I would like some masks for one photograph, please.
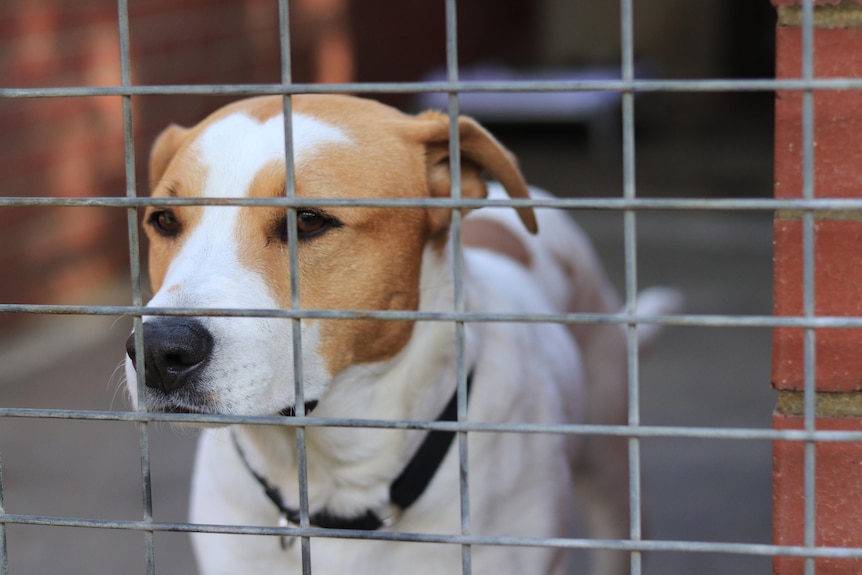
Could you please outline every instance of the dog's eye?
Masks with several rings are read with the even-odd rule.
[[[179,233],[181,226],[178,220],[172,211],[168,210],[154,211],[149,217],[148,220],[149,225],[157,232],[161,235],[168,237],[176,236]]]
[[[340,226],[340,222],[336,219],[324,213],[307,209],[297,209],[297,232],[299,240],[303,240],[310,239],[332,228]],[[287,221],[285,217],[278,223],[278,232],[280,240],[284,243],[287,243]]]
[[[327,225],[327,219],[321,214],[311,211],[301,211],[297,213],[297,230],[300,238],[319,232]]]

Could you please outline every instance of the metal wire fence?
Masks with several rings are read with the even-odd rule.
[[[118,0],[122,83],[114,87],[0,89],[0,98],[52,98],[114,96],[122,98],[125,146],[126,196],[121,198],[0,197],[0,208],[19,206],[109,207],[127,210],[133,294],[130,306],[100,306],[0,304],[0,313],[134,316],[137,349],[142,349],[141,315],[272,317],[290,319],[293,325],[297,414],[295,418],[149,413],[142,404],[140,412],[0,408],[0,418],[17,418],[135,422],[139,429],[144,510],[139,521],[119,521],[8,514],[4,509],[2,467],[0,461],[0,574],[8,575],[5,525],[43,525],[140,531],[145,535],[146,573],[155,573],[154,533],[163,531],[284,535],[284,527],[205,525],[153,521],[148,427],[156,421],[294,426],[297,432],[300,476],[300,525],[290,533],[300,537],[304,573],[311,573],[309,540],[320,537],[443,543],[454,543],[462,547],[462,574],[470,575],[472,545],[544,546],[557,548],[622,550],[632,554],[632,574],[641,574],[641,553],[651,551],[805,557],[805,573],[814,573],[814,558],[862,558],[862,549],[817,546],[815,536],[815,445],[820,442],[862,441],[862,432],[817,430],[815,424],[815,329],[834,327],[862,328],[862,318],[816,316],[814,305],[814,221],[819,213],[837,210],[862,210],[862,199],[814,199],[814,96],[818,90],[862,90],[862,79],[813,77],[813,1],[802,2],[803,77],[791,80],[643,80],[635,77],[632,0],[621,0],[622,70],[620,80],[460,82],[457,63],[456,0],[446,0],[447,81],[328,85],[292,83],[287,0],[279,0],[283,68],[281,83],[258,85],[136,86],[131,83],[127,0]],[[460,198],[457,122],[450,123],[452,198],[429,200],[345,200],[296,198],[291,154],[287,155],[287,190],[284,198],[141,198],[136,187],[131,97],[142,95],[284,95],[285,139],[291,141],[291,95],[307,93],[358,93],[362,94],[448,92],[448,114],[457,117],[459,92],[509,92],[612,91],[622,94],[623,197],[522,200],[476,200]],[[472,208],[488,205],[518,207],[526,206],[608,210],[623,213],[625,276],[625,313],[540,315],[465,312],[459,263],[455,267],[456,305],[451,313],[300,309],[296,244],[296,208],[331,205]],[[653,199],[638,197],[635,173],[635,94],[654,92],[770,92],[793,89],[803,93],[803,195],[801,199]],[[800,316],[740,315],[637,315],[638,214],[649,210],[726,212],[796,210],[803,214],[803,312]],[[647,438],[679,438],[754,441],[792,441],[805,443],[805,496],[804,545],[783,545],[649,540],[641,533],[641,441]],[[495,432],[611,435],[629,438],[631,532],[627,540],[552,539],[471,535],[467,434]],[[804,328],[804,430],[782,430],[641,425],[639,413],[640,386],[636,326],[640,323],[676,326],[788,328]],[[466,419],[466,376],[463,353],[464,324],[477,321],[500,322],[613,323],[627,326],[629,422],[622,426],[509,424],[475,423]],[[452,535],[322,529],[310,526],[304,430],[320,426],[457,431],[461,479],[461,534]],[[308,318],[410,320],[455,322],[457,337],[458,415],[457,422],[349,420],[316,418],[304,414],[300,321]],[[253,309],[144,308],[137,222],[137,209],[152,205],[168,206],[199,205],[279,206],[287,210],[293,300],[290,309]],[[143,353],[137,353],[139,398],[144,396]],[[453,210],[454,244],[460,249],[460,210]]]

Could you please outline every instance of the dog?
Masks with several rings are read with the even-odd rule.
[[[328,310],[454,312],[458,298],[470,313],[620,313],[620,303],[585,235],[563,211],[524,207],[463,210],[463,251],[453,246],[453,209],[428,203],[415,207],[313,205],[296,208],[299,300],[303,309]],[[310,562],[314,574],[448,574],[461,572],[462,546],[438,538],[463,532],[458,442],[446,431],[316,426],[306,428],[307,504],[310,527],[432,534],[436,543],[323,536],[310,540]],[[555,424],[575,423],[626,424],[626,331],[617,323],[587,323],[478,321],[463,323],[463,364],[469,422]],[[627,539],[629,532],[627,440],[621,437],[474,431],[467,434],[469,535],[542,538],[565,537],[570,527],[573,492],[577,490],[590,537]],[[143,350],[127,341],[126,375],[133,404],[155,412],[287,416],[296,413],[292,320],[272,317],[188,317],[148,315],[143,318]],[[303,409],[315,417],[433,421],[457,418],[456,323],[425,318],[389,320],[359,315],[346,319],[301,319]],[[292,149],[297,197],[371,200],[449,198],[451,193],[449,117],[433,110],[412,117],[373,100],[338,95],[292,96]],[[148,306],[255,309],[292,307],[286,210],[277,206],[148,206],[142,220],[149,240],[149,271],[154,293]],[[244,99],[220,109],[193,128],[170,126],[154,142],[148,170],[155,198],[273,198],[285,195],[287,175],[282,97]],[[295,527],[300,509],[296,431],[292,426],[238,425],[202,429],[192,482],[192,523]],[[302,573],[302,551],[288,536],[195,533],[192,542],[201,574]],[[541,196],[526,185],[513,155],[474,120],[458,118],[462,198]],[[568,553],[559,547],[472,545],[470,559],[475,574],[565,574]],[[677,309],[679,297],[672,289],[654,288],[641,294],[637,314],[661,314]],[[627,572],[628,554],[603,550],[592,561],[592,572],[609,575]],[[135,358],[142,350],[147,397],[137,397]],[[639,347],[655,339],[656,326],[638,326]],[[454,286],[453,261],[463,255],[462,286]]]

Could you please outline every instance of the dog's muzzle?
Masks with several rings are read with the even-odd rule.
[[[194,319],[169,317],[151,320],[143,323],[143,345],[145,372],[145,383],[147,387],[159,390],[166,394],[192,384],[196,381],[211,357],[214,343],[212,335],[201,322]],[[135,336],[133,332],[126,342],[127,353],[134,366],[136,358]]]

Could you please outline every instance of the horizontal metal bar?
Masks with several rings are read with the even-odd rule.
[[[255,535],[260,536],[285,536],[429,543],[448,544],[521,547],[542,547],[566,549],[597,549],[627,551],[709,553],[852,559],[862,558],[862,548],[822,547],[811,547],[746,543],[664,540],[614,540],[571,538],[535,538],[528,537],[417,533],[389,531],[369,531],[314,528],[195,524],[187,523],[86,519],[10,514],[0,514],[0,523],[22,525],[167,532]]]
[[[576,313],[546,314],[521,313],[439,312],[377,310],[263,309],[219,308],[166,308],[139,306],[60,305],[40,304],[0,304],[0,313],[22,314],[120,316],[227,317],[258,317],[280,319],[382,320],[387,321],[440,321],[583,324],[618,324],[622,325],[643,324],[683,327],[810,328],[862,328],[862,317],[819,316],[815,317],[749,315],[745,316],[697,314],[677,315],[643,315]]]
[[[382,420],[351,418],[330,418],[205,414],[176,414],[149,412],[72,410],[28,408],[0,408],[0,418],[79,420],[87,421],[143,422],[224,425],[275,425],[289,427],[319,427],[430,430],[457,432],[587,435],[667,439],[743,440],[804,442],[808,441],[831,442],[862,442],[862,431],[784,429],[688,427],[682,426],[645,426],[566,424],[504,423],[408,420]]]
[[[326,84],[293,83],[289,84],[241,84],[155,85],[86,87],[0,88],[0,98],[31,98],[172,95],[226,95],[237,96],[324,93],[373,94],[385,93],[468,92],[713,92],[766,92],[780,90],[849,90],[862,89],[862,78],[816,78],[811,80],[797,79],[693,79],[619,80],[473,81],[446,82],[440,81],[404,83],[397,82]]]
[[[323,208],[330,207],[461,208],[476,209],[485,207],[498,208],[520,208],[524,207],[595,210],[628,210],[745,211],[862,211],[862,199],[838,198],[792,199],[752,198],[748,199],[722,198],[709,199],[699,198],[537,198],[526,199],[414,198],[331,198],[282,197],[266,198],[144,197],[18,197],[0,197],[0,207],[96,207],[121,208],[158,206],[162,207],[211,206]]]

